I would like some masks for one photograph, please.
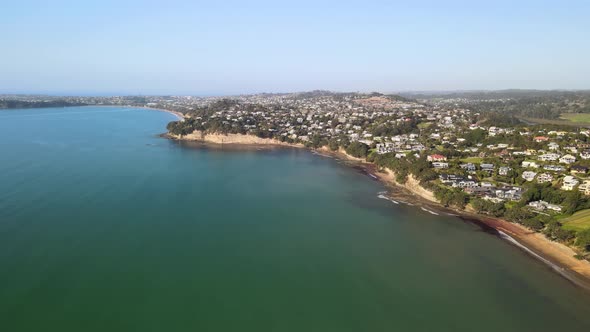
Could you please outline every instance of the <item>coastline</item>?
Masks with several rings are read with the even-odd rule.
[[[162,112],[169,113],[175,115],[178,119],[179,120],[184,120],[184,114],[180,113],[180,112],[163,109],[158,108],[154,108],[145,106],[141,107],[138,107],[144,109]]]
[[[388,195],[402,192],[415,198],[423,205],[456,217],[466,222],[478,225],[485,231],[493,234],[509,242],[530,256],[540,261],[580,288],[590,291],[590,262],[573,257],[576,253],[573,249],[563,244],[547,239],[543,234],[535,232],[515,223],[466,210],[451,209],[440,204],[432,192],[427,190],[415,179],[410,175],[406,183],[398,183],[395,179],[395,174],[392,170],[379,171],[375,165],[367,162],[363,159],[350,156],[341,148],[337,151],[333,151],[324,146],[318,149],[309,149],[320,155],[331,157],[353,163],[365,173],[391,189]],[[190,141],[219,146],[227,145],[244,146],[307,148],[301,143],[295,144],[287,143],[272,139],[260,138],[252,135],[232,134],[205,134],[196,131],[191,134],[182,136],[174,135],[167,133],[161,136],[171,139],[181,141]],[[420,207],[425,211],[435,214],[439,213]]]

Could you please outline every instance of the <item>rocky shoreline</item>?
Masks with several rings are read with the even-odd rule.
[[[390,195],[394,197],[400,190],[420,200],[422,204],[431,205],[435,208],[456,216],[466,222],[474,223],[487,232],[492,233],[512,243],[531,256],[541,261],[555,271],[583,289],[590,291],[590,262],[575,258],[575,251],[566,245],[549,240],[545,236],[514,223],[465,210],[457,210],[442,206],[434,196],[434,193],[421,186],[418,180],[410,175],[405,183],[400,183],[395,180],[395,173],[388,169],[379,171],[376,166],[360,158],[356,158],[347,154],[341,147],[339,151],[332,151],[326,147],[314,150],[319,154],[329,156],[350,162],[358,166],[367,174],[373,176],[391,189]],[[272,139],[260,138],[252,135],[232,134],[206,134],[196,131],[191,134],[182,136],[167,133],[162,136],[170,139],[182,141],[192,141],[215,145],[273,147],[305,148],[304,144],[291,144]]]

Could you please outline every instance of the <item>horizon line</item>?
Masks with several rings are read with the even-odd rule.
[[[181,96],[206,98],[210,97],[243,96],[269,94],[273,94],[277,95],[284,94],[293,94],[315,92],[362,94],[380,93],[385,95],[398,94],[441,94],[464,93],[492,92],[506,92],[510,91],[535,92],[590,92],[590,88],[578,89],[556,88],[546,89],[524,88],[504,88],[502,89],[450,89],[414,90],[410,89],[406,90],[381,91],[377,90],[357,91],[332,90],[326,89],[317,89],[294,91],[270,92],[266,91],[237,93],[107,93],[95,92],[91,93],[85,92],[12,92],[8,92],[0,91],[0,96],[36,96],[59,97],[134,97],[144,96],[146,97],[163,96]]]

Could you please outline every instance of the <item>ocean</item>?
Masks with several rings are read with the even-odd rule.
[[[464,331],[582,331],[590,329],[590,295],[514,245],[456,217],[414,206],[379,198],[385,187],[361,172],[334,160],[300,149],[215,148],[160,138],[168,122],[177,119],[169,113],[123,107],[75,107],[0,111],[0,328],[4,331]]]

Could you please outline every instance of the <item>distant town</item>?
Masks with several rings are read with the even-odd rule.
[[[161,96],[86,97],[58,97],[11,95],[0,96],[0,108],[53,107],[91,105],[114,105],[147,107],[183,113],[183,120],[168,124],[169,133],[180,137],[197,132],[205,133],[250,135],[290,144],[302,144],[310,148],[326,148],[360,158],[393,172],[398,183],[404,183],[410,178],[432,193],[441,204],[458,209],[468,209],[478,213],[506,219],[543,233],[551,239],[568,244],[579,249],[581,259],[589,256],[590,238],[590,91],[532,91],[506,90],[508,91],[435,94],[336,93],[324,91],[278,94],[263,94],[222,97]]]

